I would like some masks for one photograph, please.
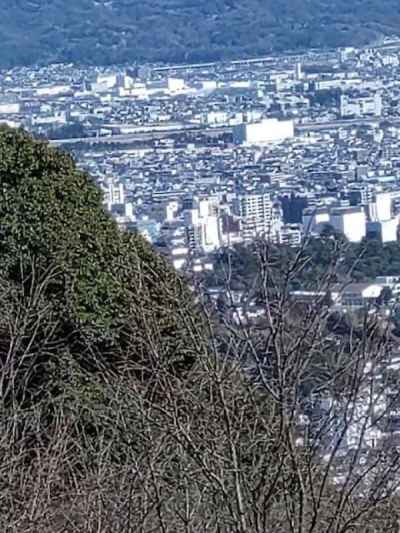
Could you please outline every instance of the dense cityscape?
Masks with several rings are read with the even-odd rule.
[[[351,487],[358,499],[378,484],[377,478],[390,463],[397,466],[385,480],[387,490],[398,496],[400,414],[398,375],[400,356],[400,255],[397,250],[400,233],[400,41],[388,41],[378,46],[277,55],[233,61],[179,65],[152,64],[108,67],[84,67],[71,64],[15,68],[0,71],[0,122],[12,128],[21,128],[74,157],[79,168],[88,172],[102,192],[104,209],[111,213],[123,233],[139,234],[172,263],[173,269],[192,280],[201,280],[222,318],[216,320],[224,335],[238,327],[244,347],[240,364],[256,383],[267,381],[266,390],[278,391],[288,403],[296,447],[316,446],[334,487]],[[276,318],[262,297],[262,283],[248,290],[255,276],[249,265],[260,240],[292,258],[303,245],[312,257],[307,278],[302,271],[287,283],[288,299],[294,304],[284,317],[280,313],[287,304],[280,301],[269,278],[264,281],[284,326],[280,335],[292,347],[281,351],[301,376],[303,362],[311,352],[320,361],[300,384],[290,382],[291,368],[284,370],[290,384],[283,394],[274,367],[277,347],[269,344]],[[236,250],[250,262],[242,268],[250,283],[227,284],[219,275],[226,250]],[[312,283],[315,273],[325,271],[338,253],[336,271],[323,287]],[[337,239],[347,249],[324,259],[325,250]],[[370,319],[376,321],[372,336],[365,337]],[[226,340],[226,356],[239,358]],[[349,386],[343,375],[346,367],[355,384]],[[248,349],[263,334],[262,348]],[[378,452],[386,458],[383,468],[375,456]],[[293,333],[286,334],[286,324],[293,322]],[[311,329],[300,334],[304,319]],[[314,336],[322,343],[315,349]],[[250,330],[254,336],[250,342],[246,336]]]
[[[335,52],[261,58],[257,60],[172,67],[143,66],[128,68],[78,68],[71,65],[15,69],[1,72],[0,120],[13,127],[23,127],[75,155],[80,167],[92,174],[104,192],[104,202],[121,226],[139,231],[150,241],[166,250],[177,269],[192,268],[197,271],[212,268],[211,253],[227,245],[250,242],[260,235],[266,235],[272,242],[298,246],[306,235],[318,235],[327,224],[344,234],[349,242],[360,242],[366,237],[379,239],[383,243],[397,241],[400,209],[400,158],[398,154],[400,130],[399,45],[393,43],[377,49],[341,49]]]

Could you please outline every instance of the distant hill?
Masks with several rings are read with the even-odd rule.
[[[368,44],[379,37],[398,33],[400,25],[400,3],[395,0],[141,0],[11,0],[0,3],[0,67],[55,62],[75,62],[93,64],[121,63],[139,61],[160,61],[173,62],[211,60],[243,56],[253,56],[274,51],[314,47],[327,47]]]

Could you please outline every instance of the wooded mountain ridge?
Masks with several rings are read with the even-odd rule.
[[[396,34],[400,21],[400,4],[394,0],[356,0],[349,2],[342,0],[224,0],[142,0],[71,0],[67,2],[60,0],[13,0],[0,5],[0,36],[2,44],[0,55],[0,67],[58,62],[73,62],[85,64],[102,64],[144,62],[177,62],[217,60],[238,57],[247,57],[280,51],[368,44],[383,36]]]

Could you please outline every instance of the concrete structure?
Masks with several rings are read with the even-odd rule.
[[[276,119],[265,119],[258,123],[254,123],[242,124],[235,127],[233,133],[234,142],[237,144],[245,144],[249,145],[283,141],[284,140],[294,138],[294,125],[292,120],[284,121],[280,121]]]
[[[16,102],[12,102],[8,103],[0,103],[0,114],[16,114],[20,112],[21,108],[21,104]]]
[[[390,220],[392,217],[392,196],[390,192],[385,193],[378,193],[376,194],[373,202],[369,203],[368,207],[369,217],[370,222],[381,222]]]
[[[397,241],[398,227],[399,223],[398,218],[392,216],[393,206],[393,198],[390,192],[384,193],[376,193],[372,202],[368,204],[368,216],[369,220],[367,226],[367,236],[379,240],[383,243],[388,242],[393,242]]]
[[[118,79],[118,74],[113,73],[111,74],[99,74],[97,77],[95,82],[91,84],[91,88],[94,93],[105,93],[116,87]]]
[[[332,286],[331,293],[332,301],[345,307],[354,308],[367,306],[365,305],[375,304],[380,295],[384,287],[382,284],[374,283],[350,283],[344,287],[341,285],[336,285]]]
[[[177,78],[168,78],[167,82],[167,86],[168,90],[172,93],[181,91],[185,89],[185,83],[183,79]]]
[[[47,96],[59,96],[63,95],[72,94],[73,90],[72,92],[71,86],[67,85],[50,85],[48,86],[43,86],[36,89],[36,95],[40,97]]]
[[[330,221],[330,216],[328,208],[309,208],[304,210],[302,220],[303,218],[303,224],[304,232],[308,234],[316,233],[320,233],[323,229]]]
[[[170,222],[174,221],[177,215],[179,208],[179,203],[173,200],[166,203],[165,208],[165,220],[166,222]]]
[[[104,202],[110,211],[114,205],[123,205],[125,202],[125,192],[124,183],[120,182],[113,178],[107,178],[106,183],[102,186],[104,193]]]
[[[331,305],[351,308],[358,308],[375,304],[380,296],[385,284],[377,283],[351,283],[344,286],[340,284],[334,285],[328,291],[324,290],[319,291],[309,290],[301,290],[291,291],[291,297],[301,303],[311,304],[330,300]]]
[[[362,80],[358,77],[352,77],[348,78],[333,78],[320,80],[315,82],[314,87],[315,85],[315,90],[319,91],[335,89],[348,89],[357,87],[362,84]]]
[[[133,203],[129,202],[128,202],[126,203],[125,204],[125,217],[126,217],[131,220],[135,220],[134,207]]]
[[[397,218],[392,218],[392,219],[379,222],[367,222],[367,237],[379,240],[383,243],[392,242],[396,242],[398,235],[398,227],[399,223]]]
[[[244,240],[251,240],[258,236],[269,236],[270,234],[272,222],[272,201],[269,193],[261,193],[259,194],[250,194],[240,195],[237,200],[236,207],[236,211],[240,219],[240,228],[242,236]]]
[[[363,208],[351,207],[346,207],[344,208],[334,208],[330,213],[330,217],[329,224],[335,229],[345,235],[349,242],[360,242],[366,235],[366,216]]]
[[[205,115],[204,120],[205,124],[212,126],[215,125],[227,124],[228,122],[228,113],[221,111],[212,111],[210,112],[209,112]]]
[[[279,236],[279,243],[289,246],[293,246],[295,247],[300,245],[302,240],[302,235],[301,228],[299,224],[287,224],[282,226]]]
[[[299,81],[303,79],[302,65],[301,63],[297,63],[295,69],[295,78],[298,82]]]
[[[194,250],[200,249],[207,254],[217,249],[221,246],[221,239],[220,222],[218,214],[217,204],[211,199],[205,198],[194,202],[193,208],[186,211],[185,216],[185,220],[187,227],[187,238],[189,247]]]
[[[377,92],[374,96],[356,97],[353,98],[347,95],[342,95],[340,99],[340,115],[344,118],[354,116],[354,117],[371,116],[381,116],[382,112],[382,98]]]

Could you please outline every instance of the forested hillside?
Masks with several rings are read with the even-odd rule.
[[[341,0],[200,0],[73,0],[66,2],[59,0],[12,0],[0,4],[0,36],[2,44],[0,55],[0,66],[68,61],[96,64],[117,63],[140,61],[165,61],[172,62],[206,60],[255,55],[281,50],[366,44],[384,35],[397,34],[400,21],[400,4],[394,0],[356,0],[352,2]]]

